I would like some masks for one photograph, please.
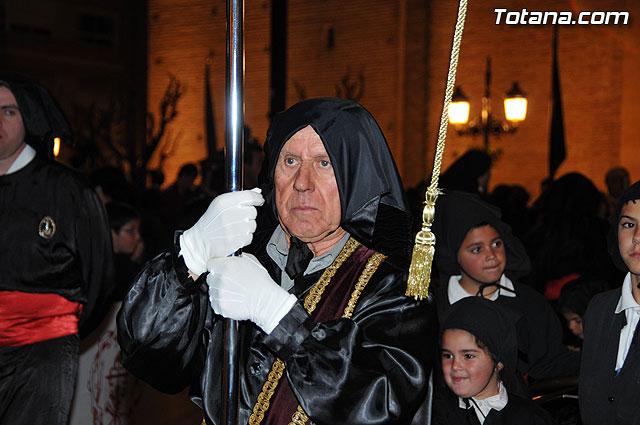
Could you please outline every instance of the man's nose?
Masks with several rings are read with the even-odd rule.
[[[305,164],[303,163],[297,172],[294,182],[294,189],[297,191],[308,191],[313,190],[314,186],[313,177],[313,170],[311,164]]]

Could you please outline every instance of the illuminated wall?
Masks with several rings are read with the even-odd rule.
[[[289,0],[288,32],[287,105],[305,97],[343,95],[348,91],[370,110],[378,120],[396,157],[405,185],[411,186],[430,175],[442,105],[446,75],[457,6],[456,2],[392,1]],[[628,0],[543,0],[535,3],[536,10],[560,11],[601,10],[630,11],[629,25],[564,26],[560,28],[559,59],[565,116],[567,158],[556,175],[580,170],[604,190],[604,175],[611,166],[624,165],[631,171],[632,179],[639,179],[640,147],[636,119],[640,89],[637,73],[640,63],[637,46],[640,36],[634,17],[640,15],[640,5]],[[497,118],[503,118],[502,96],[517,79],[529,98],[529,114],[517,133],[491,139],[491,146],[504,151],[494,168],[491,183],[521,184],[535,197],[548,170],[547,161],[550,117],[552,29],[550,25],[496,25],[495,5],[484,2],[471,2],[462,45],[458,81],[471,101],[471,116],[478,114],[484,85],[485,60],[490,55],[493,63],[492,105]],[[225,1],[188,1],[150,0],[149,5],[149,111],[154,112],[171,73],[189,85],[170,130],[179,142],[164,166],[169,183],[183,162],[202,160],[206,155],[204,136],[204,59],[213,51],[212,85],[219,147],[224,143],[224,97]],[[247,0],[245,4],[246,71],[245,96],[247,122],[255,135],[262,143],[268,126],[269,85],[270,1]],[[444,168],[470,146],[482,146],[482,139],[456,135],[450,128]],[[531,1],[513,0],[508,7],[511,11],[532,10]]]
[[[575,171],[586,174],[601,190],[605,190],[604,177],[609,167],[622,164],[630,171],[632,180],[640,179],[640,146],[637,122],[640,90],[637,71],[640,61],[637,44],[640,39],[640,30],[636,18],[640,13],[640,5],[630,1],[541,1],[535,3],[535,11],[630,11],[629,25],[568,25],[560,27],[558,53],[564,112],[567,158],[558,170],[556,176]],[[484,85],[485,59],[491,55],[493,76],[492,91],[494,113],[500,118],[505,118],[501,99],[516,79],[529,98],[529,112],[526,120],[515,133],[491,139],[491,147],[503,149],[503,153],[493,169],[491,183],[521,184],[535,197],[539,192],[539,184],[548,174],[548,146],[551,111],[551,75],[553,27],[549,25],[496,25],[495,5],[484,2],[471,2],[462,47],[457,81],[471,100],[471,117],[479,114]],[[440,113],[453,24],[456,8],[455,2],[439,2],[433,6],[430,22],[432,39],[430,50],[432,77],[429,82],[429,108],[428,133],[434,140]],[[482,138],[461,137],[449,130],[448,146],[445,155],[445,167],[471,145],[482,146]],[[513,1],[507,5],[510,11],[533,10],[533,2]]]

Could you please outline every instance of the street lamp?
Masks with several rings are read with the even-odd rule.
[[[489,152],[489,138],[491,134],[498,136],[503,133],[512,133],[516,131],[518,124],[526,118],[527,106],[527,99],[516,81],[505,96],[504,103],[506,122],[496,119],[491,112],[490,92],[491,78],[491,59],[487,56],[485,79],[485,93],[482,99],[481,113],[479,117],[469,122],[470,103],[468,99],[462,92],[460,87],[456,87],[449,109],[449,123],[455,127],[456,132],[460,135],[483,135],[485,151]]]

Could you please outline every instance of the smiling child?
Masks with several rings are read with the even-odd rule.
[[[436,393],[434,403],[434,425],[513,424],[554,424],[553,420],[548,413],[531,401],[508,392],[500,376],[513,376],[508,373],[515,368],[517,357],[517,344],[512,313],[495,303],[480,297],[467,297],[455,303],[451,308],[451,312],[442,324],[441,351],[441,364],[444,377],[448,389],[439,389]]]

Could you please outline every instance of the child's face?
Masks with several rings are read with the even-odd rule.
[[[139,219],[135,219],[127,222],[123,225],[117,233],[112,230],[112,237],[114,252],[117,253],[121,253],[129,255],[133,254],[141,241],[140,228],[141,223]]]
[[[502,368],[502,364],[495,365],[488,352],[477,345],[474,336],[467,331],[456,329],[448,329],[442,335],[442,355],[441,360],[444,377],[449,388],[457,395],[464,398],[474,397],[478,399],[483,399],[499,393],[498,384],[499,380],[498,371]]]
[[[619,249],[622,259],[632,274],[636,276],[636,279],[640,278],[640,200],[636,200],[635,202],[631,201],[626,203],[622,208],[618,226],[618,239]]]
[[[458,252],[458,262],[462,269],[461,272],[463,279],[470,279],[478,283],[492,283],[499,280],[504,270],[506,263],[506,256],[503,242],[501,237],[495,229],[489,225],[475,228],[469,231],[461,245]]]
[[[584,339],[582,317],[574,312],[567,311],[563,311],[562,313],[566,321],[568,327],[575,336],[581,339]]]

